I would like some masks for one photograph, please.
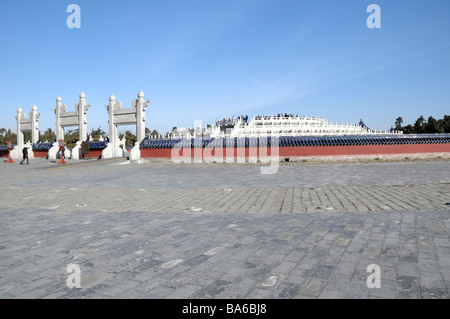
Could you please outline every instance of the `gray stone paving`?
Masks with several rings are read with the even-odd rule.
[[[83,165],[61,168],[48,160],[38,159],[26,165],[0,163],[0,298],[267,298],[450,298],[450,161],[343,163],[311,164],[294,163],[282,164],[275,175],[261,175],[257,165],[221,165],[129,164],[125,161],[75,162]],[[66,268],[70,263],[81,267],[81,288],[68,288]],[[381,288],[367,288],[367,265],[378,264],[381,270]]]

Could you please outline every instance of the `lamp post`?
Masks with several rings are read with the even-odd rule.
[[[66,161],[64,159],[64,141],[63,139],[59,139],[60,156],[60,162],[59,160],[58,164],[66,164]]]
[[[8,158],[6,162],[7,163],[15,163],[12,159],[10,153],[12,149],[12,143],[11,141],[7,141],[8,154]]]

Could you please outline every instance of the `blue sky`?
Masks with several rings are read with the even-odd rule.
[[[194,126],[194,119],[213,124],[217,118],[245,115],[288,113],[322,116],[333,122],[358,123],[360,118],[372,129],[389,129],[399,115],[406,123],[412,123],[421,115],[441,118],[450,111],[450,0],[370,0],[226,0],[104,1],[70,0],[38,1],[2,0],[0,4],[0,127],[16,129],[14,116],[19,105],[27,114],[36,103],[41,114],[39,126],[42,132],[48,127],[55,128],[55,117],[52,109],[59,94],[70,112],[83,90],[92,104],[87,114],[89,131],[100,126],[108,132],[108,114],[104,106],[112,93],[128,108],[140,89],[151,102],[146,112],[147,127],[163,132],[170,131],[173,126]],[[81,29],[68,29],[66,7],[73,2],[81,7]],[[368,29],[366,7],[373,2],[381,7],[381,29]]]

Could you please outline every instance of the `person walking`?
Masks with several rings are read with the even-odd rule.
[[[22,151],[23,155],[23,160],[19,163],[22,165],[26,158],[27,161],[27,164],[29,164],[28,152],[28,148],[26,147],[24,147]]]

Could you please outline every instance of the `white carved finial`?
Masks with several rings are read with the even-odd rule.
[[[144,94],[142,90],[140,90],[138,94],[138,97],[144,97]]]
[[[62,99],[59,95],[56,99],[57,102],[62,102]]]
[[[17,110],[17,113],[22,113],[23,111],[23,110],[20,106]]]
[[[151,100],[152,99],[148,99],[148,100],[144,102],[143,106],[143,110],[145,111]]]
[[[109,99],[111,101],[115,101],[116,99],[116,98],[112,93]]]
[[[84,92],[81,92],[80,94],[80,98],[86,98],[86,96]]]
[[[35,105],[33,105],[32,110],[33,111],[37,111],[38,109],[39,108]]]

